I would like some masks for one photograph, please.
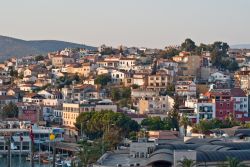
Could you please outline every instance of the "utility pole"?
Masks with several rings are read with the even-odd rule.
[[[54,140],[53,145],[53,167],[57,167],[55,166],[56,154],[56,142]]]
[[[11,135],[10,135],[7,140],[8,142],[8,167],[11,167]]]

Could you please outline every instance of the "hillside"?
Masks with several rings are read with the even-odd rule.
[[[20,57],[32,55],[43,54],[47,54],[45,53],[61,50],[67,48],[78,48],[97,49],[94,47],[79,44],[62,41],[52,40],[47,40],[27,41],[19,39],[13,38],[12,38],[4,36],[0,36],[0,60],[4,60],[14,56],[16,57]]]

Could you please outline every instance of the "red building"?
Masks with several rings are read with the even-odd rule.
[[[209,92],[205,95],[212,99],[215,104],[216,112],[215,114],[218,119],[222,120],[226,118],[227,116],[231,115],[235,116],[235,112],[234,107],[235,101],[232,97],[231,99],[231,94],[230,89],[214,89]]]
[[[19,119],[23,121],[31,121],[31,123],[35,123],[39,121],[38,117],[39,118],[38,112],[35,110],[22,110],[20,114],[19,112]]]

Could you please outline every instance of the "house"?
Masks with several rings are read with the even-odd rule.
[[[168,69],[172,69],[176,74],[178,71],[178,63],[170,59],[165,59],[161,58],[157,60],[157,68],[160,69],[162,68],[165,69],[163,68]]]
[[[242,114],[236,113],[235,109],[235,100],[236,99],[232,98],[231,91],[230,89],[213,89],[211,90],[205,94],[205,96],[212,99],[215,104],[216,112],[215,117],[221,120],[222,120],[231,115],[235,116],[236,120],[238,116],[239,117],[242,117]]]
[[[196,88],[196,84],[192,81],[177,81],[177,83],[175,85],[175,92],[180,96],[193,96],[195,97],[197,93],[196,90],[197,90]]]
[[[87,79],[83,81],[83,84],[91,85],[95,85],[95,79]]]
[[[36,82],[37,78],[36,76],[26,75],[28,76],[23,77],[23,82],[32,82],[32,83]]]
[[[23,102],[30,103],[42,104],[44,99],[46,99],[44,97],[36,93],[29,93],[25,94],[23,98]]]
[[[0,85],[7,85],[11,83],[11,77],[5,76],[0,76]]]
[[[37,123],[40,121],[40,115],[41,109],[39,105],[35,104],[21,103],[17,103],[18,111],[19,111],[18,114],[18,119],[21,121],[31,121],[32,124]]]
[[[66,56],[61,55],[57,55],[53,57],[52,58],[52,65],[55,67],[62,67],[67,64],[71,64],[75,62],[74,58]]]
[[[116,70],[112,70],[111,73],[111,82],[115,84],[120,84],[124,83],[126,78],[130,78],[130,74],[128,72]]]
[[[136,62],[136,58],[130,57],[121,57],[119,60],[119,64],[118,69],[122,69],[126,71],[129,71],[133,69],[134,66],[135,68]]]
[[[239,71],[235,72],[234,77],[235,81],[235,85],[246,91],[249,91],[250,89],[250,70],[246,70],[242,71]]]
[[[201,120],[205,119],[207,120],[211,120],[215,118],[216,118],[216,105],[212,99],[208,98],[202,98],[198,99],[187,99],[185,102],[185,107],[186,107],[194,108],[194,114],[196,117],[196,121],[194,122],[198,123]]]
[[[33,74],[31,69],[28,68],[23,71],[23,75],[24,77],[29,76],[31,76]]]
[[[165,71],[161,70],[162,71],[159,71],[155,74],[148,75],[148,83],[147,88],[149,89],[158,90],[158,91],[166,89],[168,85],[173,82],[173,76],[172,78],[169,74],[168,76]]]
[[[63,115],[62,119],[63,121],[63,125],[69,127],[75,127],[76,119],[80,113],[81,112],[81,108],[80,104],[68,103],[63,103]]]
[[[183,56],[178,56],[178,59],[175,59],[175,57],[173,57],[173,60],[179,63],[178,67],[179,69],[178,71],[179,75],[188,76],[197,76],[199,72],[198,70],[201,66],[201,56],[197,55],[191,55],[187,56],[186,54]]]
[[[113,70],[110,68],[103,67],[99,67],[95,70],[97,71],[97,75],[108,74]]]
[[[220,71],[213,73],[212,73],[210,78],[209,81],[212,82],[220,82],[225,83],[229,82],[231,78],[230,77],[230,76],[222,72],[218,72]]]
[[[21,91],[30,92],[31,92],[37,89],[38,87],[32,84],[22,84],[24,85],[20,85],[19,87]]]
[[[65,87],[61,89],[63,90],[61,90],[64,100],[72,101],[75,100],[77,101],[86,100],[87,96],[88,91],[89,92],[92,92],[96,90],[95,86],[91,85],[87,84],[89,85],[84,84],[86,85],[76,85],[69,87]]]
[[[92,69],[93,71],[93,66],[89,63],[84,63],[82,64],[72,64],[68,66],[67,67],[67,73],[72,74],[77,74],[81,75],[85,77],[88,77],[91,71]]]
[[[162,113],[166,113],[171,110],[174,104],[174,99],[172,97],[168,96],[154,96],[152,97],[145,97],[139,100],[138,106],[139,114],[144,114],[155,113],[157,114]]]
[[[190,54],[192,53],[183,51],[178,54],[180,55],[177,55],[173,57],[172,56],[173,61],[180,63],[178,62],[184,62],[188,60],[188,58],[187,57],[192,55]]]
[[[144,73],[136,73],[134,74],[132,80],[133,78],[133,84],[141,86],[145,86],[148,85],[147,80],[148,82],[147,77],[148,79],[148,74]]]
[[[230,90],[231,96],[231,97],[234,101],[235,102],[234,106],[235,114],[236,118],[238,119],[246,117],[249,117],[250,115],[248,108],[248,98],[243,90],[239,88],[233,88]]]

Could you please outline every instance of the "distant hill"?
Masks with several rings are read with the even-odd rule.
[[[84,48],[92,50],[97,48],[93,47],[69,42],[53,40],[43,40],[27,41],[19,39],[4,36],[0,36],[0,60],[4,60],[14,56],[17,57],[22,57],[31,55],[44,54],[55,51],[62,50],[66,48]]]
[[[239,44],[235,45],[231,45],[230,48],[237,49],[250,49],[250,44]]]

